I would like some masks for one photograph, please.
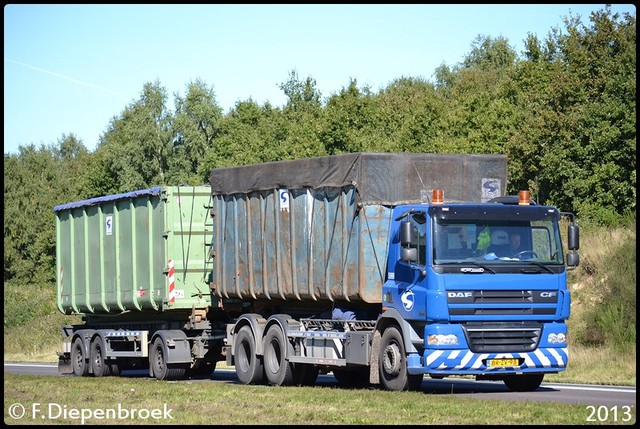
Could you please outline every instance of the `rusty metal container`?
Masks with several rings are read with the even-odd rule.
[[[416,153],[354,153],[211,170],[210,177],[213,220],[212,249],[213,261],[212,280],[215,294],[221,298],[333,301],[363,301],[369,303],[381,303],[381,288],[386,276],[392,211],[396,205],[430,203],[433,189],[443,189],[446,201],[485,201],[504,194],[507,178],[507,157],[502,155],[451,155]]]

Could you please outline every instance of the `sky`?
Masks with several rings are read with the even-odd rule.
[[[217,102],[226,114],[239,101],[252,100],[260,105],[285,106],[286,97],[280,87],[294,71],[300,80],[312,77],[323,100],[345,88],[353,78],[360,89],[367,85],[375,93],[402,76],[433,80],[435,69],[443,63],[451,67],[463,61],[478,36],[507,39],[518,55],[522,54],[527,34],[534,34],[543,41],[554,28],[565,30],[564,17],[578,17],[588,26],[591,12],[604,9],[605,4],[513,4],[509,5],[423,4],[270,4],[149,5],[105,4],[9,4],[4,6],[4,153],[17,154],[19,146],[57,145],[64,135],[74,134],[92,152],[112,120],[120,116],[125,108],[139,99],[145,83],[159,82],[168,94],[167,109],[175,110],[173,94],[185,95],[188,83],[201,80],[214,91]],[[636,7],[632,3],[611,5],[612,13],[635,13]]]

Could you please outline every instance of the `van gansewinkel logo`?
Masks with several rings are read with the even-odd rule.
[[[410,290],[406,290],[401,296],[401,300],[406,311],[411,311],[412,307],[413,309],[415,298],[415,294]]]

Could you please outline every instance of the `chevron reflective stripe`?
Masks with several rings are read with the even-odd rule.
[[[567,362],[562,355],[560,355],[556,349],[548,349],[549,353],[554,357],[556,361],[566,366]],[[567,349],[563,349],[565,352],[565,356],[567,355],[566,350]]]
[[[175,303],[175,275],[174,264],[173,260],[168,260],[168,265],[169,269],[168,274],[169,289],[168,300],[170,304]]]
[[[61,267],[60,270],[60,280],[59,284],[60,290],[60,299],[62,299],[63,291],[63,267]]]
[[[532,352],[526,353],[488,353],[480,354],[471,352],[467,350],[442,350],[426,351],[424,357],[425,367],[426,373],[430,370],[439,371],[449,371],[453,374],[460,373],[475,373],[491,371],[498,371],[517,369],[564,369],[568,361],[568,348],[540,348]],[[515,358],[522,359],[523,364],[515,367],[486,367],[486,361],[492,359],[508,359]]]

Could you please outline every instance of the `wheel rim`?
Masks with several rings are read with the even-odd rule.
[[[237,359],[237,364],[242,372],[248,372],[250,368],[249,361],[249,356],[251,351],[249,344],[244,340],[239,347],[239,353]]]
[[[74,367],[78,370],[82,370],[84,363],[84,358],[82,348],[80,344],[76,342],[74,347],[75,355]]]
[[[399,346],[395,343],[391,343],[385,347],[383,355],[383,366],[385,373],[394,376],[398,375],[400,373],[401,365],[401,356]]]
[[[156,372],[161,375],[164,371],[164,359],[163,354],[162,347],[158,346],[156,346],[156,350],[155,355],[156,357],[155,362],[155,366]]]
[[[266,356],[265,363],[270,371],[274,374],[278,372],[281,366],[280,360],[282,356],[279,342],[274,338],[269,344]]]
[[[96,345],[95,347],[95,351],[94,364],[96,369],[98,370],[102,369],[102,354],[100,345]]]

